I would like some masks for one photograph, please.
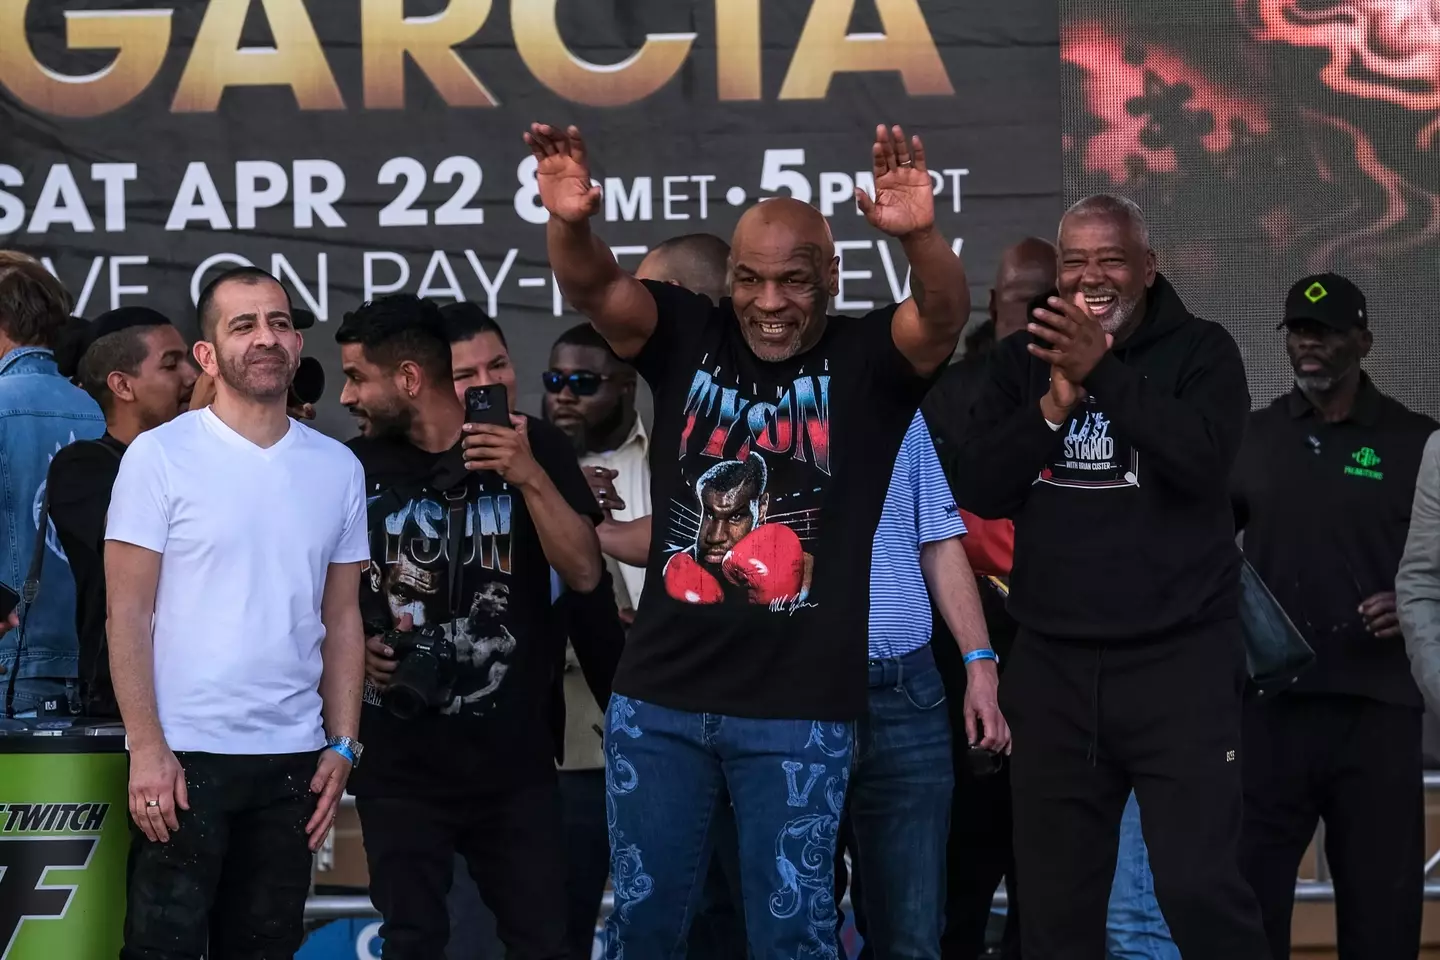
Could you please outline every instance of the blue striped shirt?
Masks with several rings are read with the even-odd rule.
[[[897,457],[874,540],[870,582],[869,655],[871,659],[901,657],[925,645],[930,640],[932,624],[929,596],[920,564],[920,545],[963,535],[967,531],[943,473],[922,413],[915,413]]]

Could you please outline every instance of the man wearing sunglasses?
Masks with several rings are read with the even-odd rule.
[[[548,368],[542,375],[545,418],[572,439],[586,477],[609,521],[623,523],[650,516],[649,436],[635,408],[636,376],[634,369],[618,359],[590,324],[581,324],[563,333],[553,345]],[[627,620],[632,618],[639,601],[645,574],[643,566],[609,560],[617,591],[617,604]]]

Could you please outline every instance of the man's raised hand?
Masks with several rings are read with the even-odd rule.
[[[585,145],[578,128],[572,125],[563,130],[545,124],[533,123],[523,138],[537,160],[536,179],[542,203],[551,215],[569,223],[579,223],[596,214],[600,209],[601,191],[591,180]]]
[[[879,124],[872,150],[875,199],[871,199],[863,189],[856,188],[856,200],[866,218],[873,226],[886,234],[897,238],[933,227],[935,220],[933,187],[926,163],[923,144],[917,135],[907,141],[900,125],[889,128]]]

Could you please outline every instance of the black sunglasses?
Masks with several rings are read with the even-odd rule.
[[[560,394],[567,386],[576,397],[588,397],[596,394],[603,383],[612,377],[588,371],[579,371],[567,374],[553,370],[548,370],[542,373],[542,380],[545,390],[552,394]]]

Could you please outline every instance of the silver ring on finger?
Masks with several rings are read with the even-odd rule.
[[[147,808],[158,808],[160,804],[158,800],[147,800],[145,804]]]
[[[910,167],[914,165],[914,160],[908,160],[900,162],[899,166],[906,167]]]

